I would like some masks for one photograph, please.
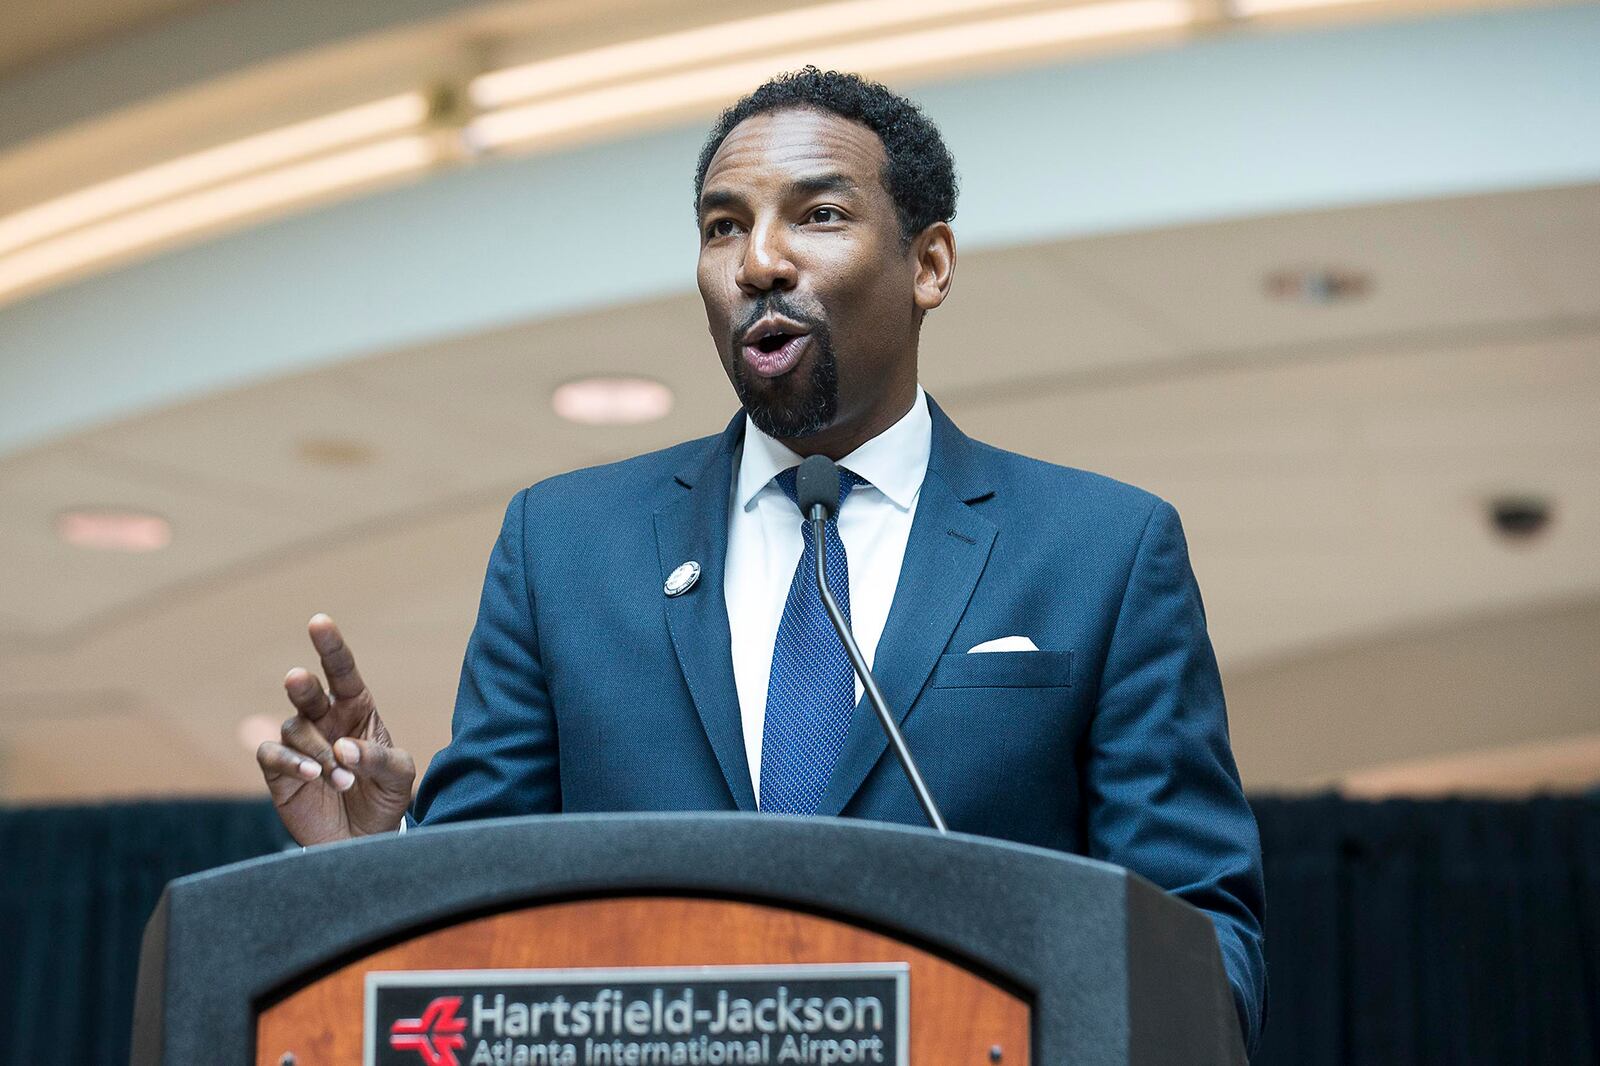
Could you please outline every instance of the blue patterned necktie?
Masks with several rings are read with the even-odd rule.
[[[802,517],[804,548],[790,585],[775,643],[769,683],[760,762],[760,809],[766,813],[815,814],[845,740],[855,701],[855,675],[842,644],[827,615],[815,580],[816,546],[812,524]],[[848,567],[844,546],[838,532],[836,515],[825,523],[826,566],[829,586],[847,622],[850,618]],[[798,509],[795,467],[776,475],[779,486]],[[861,477],[841,467],[839,508]]]

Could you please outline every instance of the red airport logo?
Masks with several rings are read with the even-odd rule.
[[[455,1051],[464,1048],[466,1041],[463,1033],[467,1026],[466,1019],[455,1016],[462,1000],[462,996],[442,996],[430,1001],[421,1018],[397,1020],[391,1027],[390,1046],[397,1050],[415,1050],[427,1066],[460,1066]]]

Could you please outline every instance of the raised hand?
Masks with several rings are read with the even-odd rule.
[[[280,817],[295,840],[306,845],[397,830],[410,800],[416,765],[409,753],[394,746],[369,691],[357,670],[354,657],[331,618],[319,613],[309,620],[308,631],[327,679],[327,691],[315,674],[298,666],[287,673],[283,685],[297,713],[282,724],[282,742],[267,741],[258,748],[257,759]]]

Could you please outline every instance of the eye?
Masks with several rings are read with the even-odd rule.
[[[705,233],[706,239],[712,239],[730,234],[733,227],[737,225],[732,219],[722,218],[714,221],[706,227]],[[724,230],[725,226],[730,228]]]
[[[829,222],[835,222],[843,220],[843,214],[839,209],[831,206],[822,206],[812,210],[806,220],[819,222],[825,224]],[[824,214],[833,216],[830,218],[817,218]]]

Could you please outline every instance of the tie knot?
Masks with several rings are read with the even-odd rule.
[[[841,466],[837,468],[840,476],[840,487],[838,500],[835,506],[834,514],[835,518],[845,499],[855,486],[866,483],[864,478]],[[797,482],[798,466],[781,471],[775,479],[781,489],[792,503],[798,507],[798,497]]]

